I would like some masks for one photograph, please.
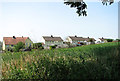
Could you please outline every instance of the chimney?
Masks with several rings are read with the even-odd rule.
[[[77,35],[74,36],[77,37]]]
[[[89,37],[88,38],[89,40]]]
[[[53,38],[53,35],[50,36]]]
[[[14,37],[13,35],[13,39],[16,39],[15,35]]]
[[[102,39],[104,39],[103,36]]]
[[[23,36],[22,37],[23,39]]]

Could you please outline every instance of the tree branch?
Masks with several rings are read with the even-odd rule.
[[[68,1],[64,0],[64,4],[69,5],[70,5],[71,8],[76,8],[77,9],[76,13],[80,16],[87,16],[87,10],[86,12],[87,6],[87,4],[82,0],[66,0]],[[104,6],[106,4],[107,6],[108,2],[110,6],[113,2],[114,4],[114,0],[101,0]]]

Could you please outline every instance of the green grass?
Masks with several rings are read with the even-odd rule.
[[[92,79],[114,79],[119,78],[119,76],[118,74],[120,73],[119,68],[119,53],[120,55],[119,49],[120,51],[118,43],[105,43],[103,44],[91,45],[79,47],[69,48],[64,48],[49,50],[44,50],[38,51],[40,50],[34,50],[30,52],[20,52],[10,53],[10,52],[2,54],[3,63],[2,64],[2,75],[3,79],[34,79],[49,80],[54,81],[62,79],[69,80],[77,79],[81,80]]]

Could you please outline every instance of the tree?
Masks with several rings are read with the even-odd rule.
[[[87,4],[82,0],[66,0],[68,1],[64,0],[64,4],[69,5],[70,5],[71,8],[76,8],[77,9],[76,13],[80,16],[83,16],[81,15],[86,16],[87,16],[87,10],[86,12],[87,6]],[[107,6],[108,2],[110,6],[114,1],[115,0],[101,0],[104,6],[106,4]]]
[[[94,44],[94,40],[92,39],[93,38],[89,39],[89,42],[92,44]]]
[[[21,48],[22,50],[24,47],[24,43],[22,42],[17,43],[14,47],[14,51],[16,52],[19,52]]]

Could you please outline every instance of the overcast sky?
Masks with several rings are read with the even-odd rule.
[[[103,6],[101,2],[87,2],[88,7],[87,11],[88,15],[87,17],[80,17],[75,13],[77,9],[71,8],[63,3],[62,1],[60,2],[27,2],[29,1],[23,2],[9,2],[5,1],[7,2],[1,2],[0,9],[0,18],[0,39],[1,41],[3,37],[12,37],[13,35],[16,36],[27,36],[31,38],[34,42],[39,42],[42,36],[46,36],[50,35],[57,36],[61,36],[63,39],[70,35],[71,36],[78,35],[76,36],[89,37],[87,36],[92,37],[96,38],[96,39],[101,37],[110,38],[114,38],[114,39],[118,38],[118,4],[116,1],[114,4],[106,6]]]

